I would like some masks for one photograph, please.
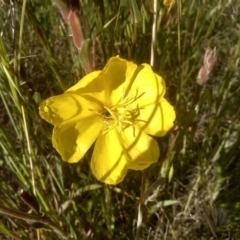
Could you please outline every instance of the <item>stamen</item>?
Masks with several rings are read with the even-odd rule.
[[[118,104],[115,105],[110,107],[106,106],[104,106],[102,111],[97,111],[96,113],[101,116],[101,120],[104,124],[104,128],[102,134],[104,134],[110,130],[115,128],[120,132],[121,132],[129,126],[133,124],[135,122],[140,120],[136,120],[140,114],[140,108],[132,103],[136,102],[135,101],[144,95],[144,91],[142,94],[138,95],[138,90],[133,96],[132,94],[127,96],[126,98],[125,93],[123,89],[123,93],[121,98]]]

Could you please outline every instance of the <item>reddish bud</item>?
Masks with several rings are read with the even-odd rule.
[[[202,85],[203,84],[208,80],[209,76],[209,75],[212,71],[217,60],[216,53],[216,48],[212,49],[208,48],[205,53],[204,58],[204,64],[201,68],[198,73],[197,80],[198,84]]]
[[[202,85],[204,83],[208,80],[208,76],[207,69],[206,70],[205,66],[202,66],[198,73],[197,80],[198,84]]]
[[[206,70],[210,73],[212,70],[217,60],[216,55],[216,49],[215,47],[212,51],[209,47],[206,51],[204,58],[204,66],[208,69]]]
[[[75,46],[79,49],[81,49],[83,41],[84,40],[81,27],[80,22],[77,16],[75,11],[70,10],[69,18],[69,22],[72,32],[74,43]]]

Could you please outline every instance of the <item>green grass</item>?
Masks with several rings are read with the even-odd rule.
[[[154,71],[165,79],[167,87],[167,99],[174,105],[177,116],[174,127],[164,138],[158,138],[161,154],[158,164],[152,165],[143,172],[130,170],[123,182],[115,186],[109,186],[97,181],[92,174],[89,165],[92,148],[78,164],[70,164],[63,162],[51,143],[52,127],[38,116],[38,106],[41,99],[60,94],[84,76],[90,61],[93,69],[102,69],[110,57],[117,55],[140,64],[150,62],[151,54],[153,15],[153,0],[137,1],[94,1],[80,0],[80,12],[78,16],[85,38],[84,47],[80,51],[75,47],[69,26],[64,20],[54,2],[45,0],[11,1],[2,0],[0,4],[0,140],[0,239],[65,239],[70,236],[74,239],[127,239],[177,239],[240,239],[239,217],[240,205],[239,182],[240,168],[239,102],[240,54],[240,4],[238,0],[188,1],[176,0],[169,11],[158,1],[156,30]],[[197,74],[203,63],[204,53],[208,47],[217,49],[217,62],[207,82],[200,87],[197,83]],[[139,199],[141,192],[141,188],[145,189],[145,203],[142,207],[142,226],[136,238]],[[26,192],[33,198],[30,202],[37,211],[28,211],[32,208],[23,201]],[[20,189],[24,189],[24,195],[19,194]]]

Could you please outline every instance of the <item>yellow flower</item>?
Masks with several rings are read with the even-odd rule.
[[[163,3],[163,5],[167,8],[169,8],[172,3],[172,0],[164,0]]]
[[[166,134],[168,130],[172,128],[175,117],[175,113],[173,108],[164,97],[166,87],[163,79],[152,71],[151,66],[147,64],[143,64],[138,66],[132,62],[127,61],[117,56],[110,59],[102,71],[96,71],[89,74],[84,77],[75,85],[69,89],[62,95],[51,97],[40,104],[39,111],[42,118],[54,125],[52,140],[53,146],[61,155],[63,160],[71,163],[78,162],[88,150],[92,144],[96,141],[91,161],[91,168],[93,173],[97,179],[109,184],[116,184],[122,181],[129,169],[140,170],[147,168],[151,164],[157,162],[159,157],[159,149],[156,141],[148,135],[162,136]]]

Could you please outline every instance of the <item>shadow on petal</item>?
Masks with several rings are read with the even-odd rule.
[[[138,170],[142,170],[148,167],[152,164],[157,162],[160,154],[159,148],[157,142],[150,136],[146,134],[142,131],[131,126],[124,130],[123,134],[122,135],[122,143],[124,147],[125,151],[125,152],[130,160],[128,164],[128,168],[131,169]]]
[[[127,172],[128,168],[128,164],[129,160],[124,152],[122,145],[118,138],[116,130],[110,130],[106,134],[100,135],[95,144],[94,151],[92,157],[91,164],[91,168],[93,173],[98,180],[104,182],[108,184],[117,184],[123,180]]]
[[[82,120],[74,124],[69,125],[69,124],[59,127],[55,127],[53,133],[52,139],[53,145],[56,149],[61,155],[64,161],[71,163],[78,162],[84,155],[95,141],[101,131],[103,127],[102,123],[98,117],[93,117]]]

